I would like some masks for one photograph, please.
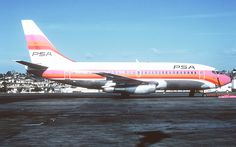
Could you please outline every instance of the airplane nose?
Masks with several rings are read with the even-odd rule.
[[[226,75],[224,75],[222,79],[222,81],[225,85],[226,84],[230,83],[232,79],[231,78],[230,76]]]
[[[219,75],[219,78],[218,79],[220,83],[218,83],[222,86],[223,86],[231,82],[231,80],[230,76],[223,74]]]

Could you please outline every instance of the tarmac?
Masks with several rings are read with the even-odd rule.
[[[236,146],[235,137],[236,139],[236,99],[220,99],[217,97],[188,97],[184,95],[159,95],[159,94],[144,96],[132,96],[128,98],[122,98],[118,95],[108,94],[84,94],[0,94],[0,146],[77,146],[88,147],[92,146],[101,147],[115,147],[120,146],[124,147],[169,146]]]

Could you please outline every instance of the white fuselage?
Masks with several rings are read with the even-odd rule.
[[[155,83],[159,83],[159,88],[157,85],[157,89],[207,89],[216,87],[217,81],[215,77],[216,75],[211,72],[216,70],[215,68],[203,65],[198,64],[180,63],[173,63],[137,62],[74,62],[73,64],[65,65],[55,65],[44,72],[43,77],[54,80],[81,81],[85,81],[90,84],[99,82],[107,79],[96,74],[102,72],[109,73],[143,81],[146,81]],[[85,84],[83,85],[84,82],[75,82],[80,86],[89,88],[93,88]],[[105,82],[100,85],[102,87],[107,82]]]

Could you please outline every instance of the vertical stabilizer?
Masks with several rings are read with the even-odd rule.
[[[24,32],[26,39],[30,57],[32,63],[33,63],[49,67],[52,66],[54,66],[60,64],[69,63],[73,62],[73,61],[62,55],[54,46],[48,39],[34,22],[35,21],[29,20],[22,20],[22,24]]]

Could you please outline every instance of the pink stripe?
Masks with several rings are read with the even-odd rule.
[[[64,74],[64,71],[60,70],[48,70],[44,73],[49,74]]]
[[[97,72],[109,72],[113,71],[118,72],[135,72],[139,70],[114,70],[116,69],[112,70],[98,70],[85,69],[76,71],[75,72],[87,71],[94,72],[92,71]],[[173,72],[174,71],[178,71],[180,74],[180,71],[183,73],[183,70],[140,70],[140,71],[145,72],[149,72],[153,71],[156,72],[169,71]],[[195,70],[185,70],[185,72],[197,72],[198,75],[200,71],[201,72],[205,72],[205,75],[212,75],[211,73],[213,72],[209,71],[205,71],[201,70],[203,71]],[[64,72],[64,70],[48,70],[46,71],[55,72]],[[72,72],[72,70],[67,71],[70,72]]]
[[[26,36],[26,40],[31,42],[32,41],[38,41],[45,42],[49,42],[44,36],[36,35],[26,35],[25,38]]]

